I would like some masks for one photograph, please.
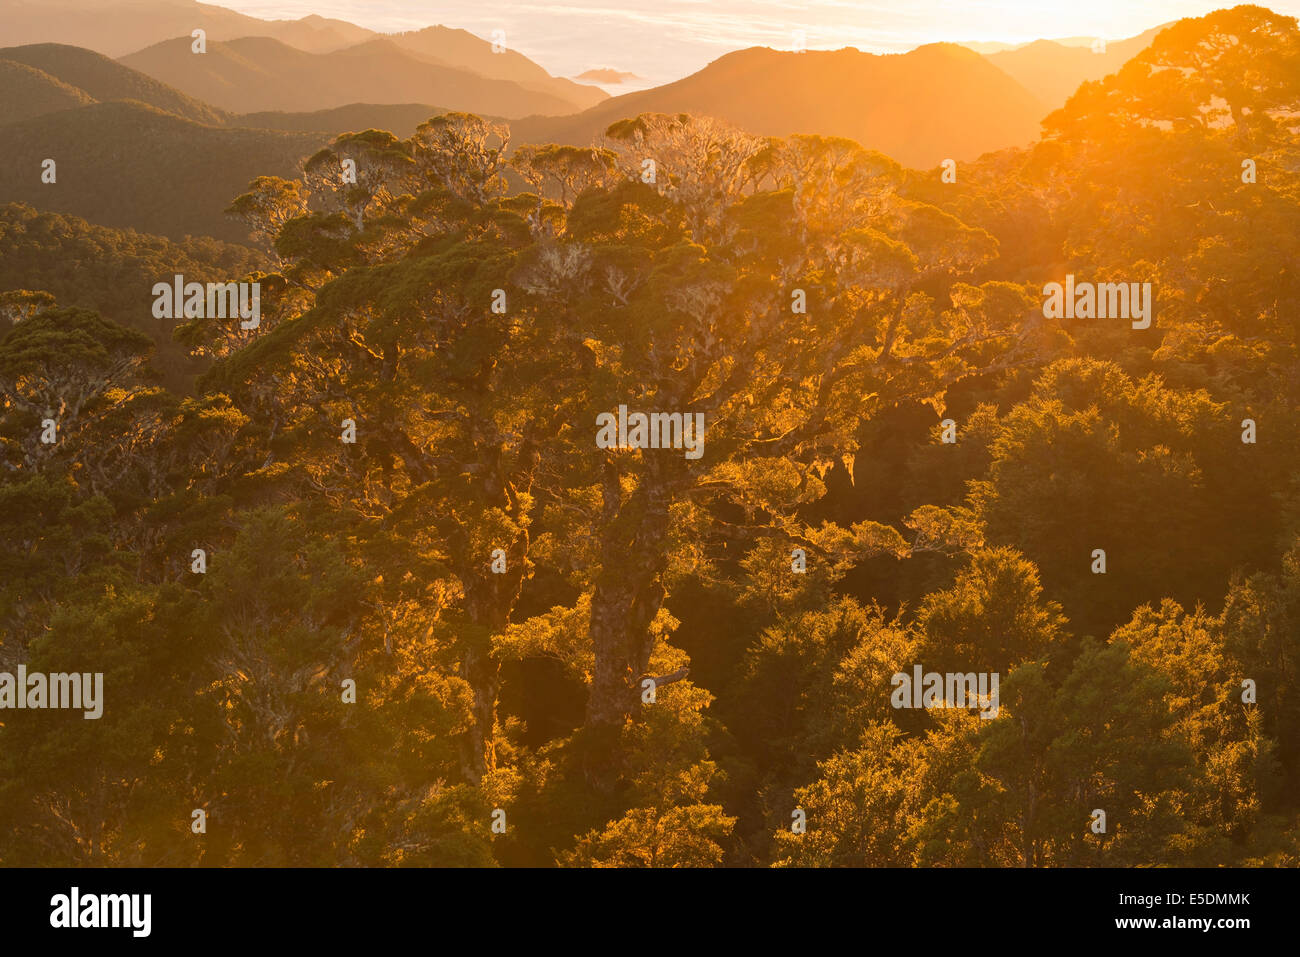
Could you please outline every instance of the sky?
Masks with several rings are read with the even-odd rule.
[[[939,41],[990,41],[1027,42],[1034,39],[1085,36],[1117,40],[1184,16],[1197,16],[1234,3],[1230,0],[1022,0],[443,0],[208,0],[240,12],[269,19],[297,18],[311,13],[342,19],[385,33],[439,24],[462,28],[488,39],[494,29],[504,30],[507,45],[530,57],[554,75],[571,76],[591,68],[608,67],[640,75],[643,87],[682,78],[729,51],[751,46],[794,49],[797,31],[802,31],[807,49],[838,49],[849,45],[873,53],[902,52],[924,43]],[[1300,15],[1300,0],[1263,0],[1272,10],[1289,15]]]

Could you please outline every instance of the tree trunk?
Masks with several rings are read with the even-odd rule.
[[[473,694],[471,727],[464,738],[462,762],[466,777],[477,784],[486,772],[496,768],[495,733],[499,692],[501,687],[500,660],[491,652],[491,638],[506,627],[523,585],[529,534],[522,532],[507,548],[506,572],[497,574],[483,569],[466,575],[463,579],[466,591],[466,612],[472,627],[461,657],[461,674],[470,686]]]
[[[473,782],[478,783],[485,773],[496,769],[495,732],[498,699],[501,685],[499,660],[491,654],[489,648],[471,647],[465,651],[462,661],[465,680],[469,683],[473,693],[472,722],[467,735],[464,760],[466,775]]]
[[[621,727],[625,720],[639,713],[641,694],[639,678],[647,672],[653,642],[650,627],[663,604],[666,594],[662,579],[666,563],[670,496],[664,483],[653,482],[654,474],[643,476],[643,485],[624,503],[618,503],[618,475],[612,472],[606,476],[606,513],[609,518],[602,531],[601,568],[592,597],[589,631],[596,661],[585,718],[588,729],[609,731]]]
[[[462,655],[462,676],[470,685],[474,696],[471,728],[465,737],[463,763],[467,779],[477,784],[486,772],[496,769],[495,736],[498,700],[501,684],[501,662],[491,651],[491,638],[506,628],[523,586],[530,543],[526,509],[521,494],[530,488],[539,457],[530,439],[521,446],[518,463],[509,462],[489,424],[476,420],[471,431],[483,469],[478,492],[483,507],[498,506],[519,523],[514,539],[501,545],[507,555],[504,572],[491,572],[489,555],[474,554],[470,542],[463,531],[453,536],[453,553],[460,556],[466,570],[461,579],[465,589],[465,610],[473,626]]]

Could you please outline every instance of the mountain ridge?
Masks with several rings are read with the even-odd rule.
[[[956,44],[927,44],[902,54],[869,54],[850,47],[834,51],[788,52],[757,46],[726,54],[693,75],[666,85],[615,97],[575,116],[559,118],[529,117],[511,123],[513,144],[558,142],[581,146],[594,141],[612,122],[644,112],[687,112],[712,116],[758,135],[816,134],[848,137],[910,165],[930,167],[947,158],[970,159],[990,150],[1033,141],[1048,107],[1014,79],[979,54]],[[997,105],[979,110],[989,121],[971,122],[971,113],[987,99]],[[822,93],[835,88],[846,94],[837,100]]]
[[[1089,47],[1068,45],[1056,40],[1040,39],[1013,49],[986,54],[987,59],[1023,85],[1052,109],[1061,107],[1083,82],[1098,80],[1118,71],[1123,65],[1147,47],[1169,24],[1163,24],[1126,39],[1107,44],[1104,50],[1095,51]]]
[[[0,48],[0,59],[21,63],[39,70],[101,102],[132,100],[143,102],[178,116],[209,125],[223,125],[228,117],[224,112],[144,73],[89,49],[56,43],[42,43]]]
[[[228,41],[209,41],[200,62],[186,37],[161,42],[116,61],[230,113],[252,113],[273,111],[306,112],[330,109],[358,102],[409,103],[433,100],[454,109],[505,116],[562,115],[572,112],[572,104],[551,93],[526,88],[517,83],[438,64],[408,52],[387,37],[375,37],[356,47],[319,55],[302,51],[269,37],[246,37]]]

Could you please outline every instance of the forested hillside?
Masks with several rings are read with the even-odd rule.
[[[221,111],[188,96],[146,75],[90,50],[61,44],[43,43],[0,49],[0,61],[25,64],[80,90],[94,101],[137,101],[194,122],[207,125],[221,125],[228,119]]]
[[[290,173],[329,138],[320,133],[206,126],[135,101],[101,102],[23,120],[0,127],[0,198],[81,217],[101,225],[161,234],[178,241],[188,236],[209,236],[232,242],[247,241],[247,232],[222,214],[232,195],[259,173]],[[47,159],[55,162],[53,183],[44,175]]]
[[[762,136],[677,111],[611,117],[598,146],[511,142],[505,125],[460,111],[430,118],[407,137],[375,129],[335,137],[295,169],[244,170],[222,206],[262,252],[197,239],[176,244],[11,205],[0,219],[0,672],[103,672],[103,716],[37,709],[0,711],[0,865],[763,866],[1155,866],[1300,864],[1300,168],[1300,32],[1295,19],[1240,6],[1172,25],[1112,77],[1084,85],[1043,124],[1040,143],[922,170],[841,136]],[[214,188],[208,127],[116,103],[58,113],[188,132],[197,192]],[[256,316],[221,314],[170,289],[182,282],[258,284]],[[922,671],[995,682],[975,701],[898,694]],[[160,382],[147,323],[169,330],[202,374]]]

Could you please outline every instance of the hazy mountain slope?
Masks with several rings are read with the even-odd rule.
[[[49,113],[74,108],[96,102],[89,94],[38,69],[20,62],[0,59],[0,125]]]
[[[328,110],[308,112],[261,112],[232,117],[230,125],[250,128],[299,131],[316,131],[335,135],[375,128],[389,131],[402,138],[408,138],[422,122],[447,111],[441,108],[423,104],[350,104]]]
[[[373,32],[344,21],[311,16],[294,21],[265,21],[217,6],[183,0],[0,0],[0,24],[4,25],[2,39],[11,45],[54,41],[89,48],[115,58],[170,38],[190,35],[194,29],[204,28],[209,40],[225,40],[254,35],[271,36],[302,49],[323,53],[373,37]]]
[[[760,136],[810,133],[848,137],[912,166],[930,167],[947,158],[968,159],[994,149],[1032,142],[1048,108],[1008,75],[971,50],[951,44],[933,44],[899,55],[872,55],[852,49],[798,53],[753,48],[726,55],[692,76],[665,86],[616,97],[578,115],[556,119],[532,117],[511,124],[513,144],[551,142],[586,146],[616,120],[646,112],[693,112],[718,117]]]
[[[390,39],[415,59],[491,79],[512,81],[525,90],[558,99],[558,105],[543,98],[524,99],[516,116],[534,112],[549,114],[570,113],[589,108],[607,97],[600,89],[549,75],[542,67],[508,47],[503,53],[493,53],[489,42],[464,30],[438,26],[396,35],[381,34],[345,21],[313,15],[294,20],[265,20],[189,0],[0,0],[0,37],[10,45],[60,42],[118,57],[128,56],[167,41],[185,37],[187,53],[194,29],[205,29],[209,44],[255,37],[272,38],[298,51],[326,55],[377,39]],[[436,99],[427,92],[408,92],[393,102],[416,102]],[[359,93],[343,98],[345,103],[376,99]],[[340,104],[316,102],[303,108],[313,109]]]
[[[317,53],[326,53],[363,42],[379,35],[373,31],[342,20],[330,19],[315,15],[310,15],[297,20],[260,21],[244,32],[213,37],[219,40],[235,39],[245,35],[255,35],[268,36],[301,50]]]
[[[422,30],[390,35],[387,39],[408,51],[429,58],[444,65],[472,71],[488,77],[513,81],[527,88],[549,93],[571,102],[575,111],[589,108],[608,98],[607,94],[595,87],[552,76],[536,63],[508,47],[501,53],[492,53],[492,44],[468,31],[441,26],[433,26]]]
[[[1160,26],[1129,39],[1108,44],[1103,52],[1094,52],[1090,47],[1065,45],[1058,41],[1040,40],[1015,49],[988,54],[987,59],[1005,72],[1053,109],[1064,104],[1083,82],[1100,79],[1119,70],[1127,61],[1147,47],[1164,26]]]
[[[196,122],[217,125],[224,123],[226,118],[222,112],[142,73],[91,50],[62,44],[43,43],[0,49],[0,58],[34,67],[102,102],[121,100],[138,101]],[[2,98],[9,99],[9,93],[5,91]]]
[[[193,54],[189,39],[178,37],[122,58],[120,62],[230,112],[315,111],[361,102],[400,103],[438,102],[451,109],[513,117],[537,113],[551,115],[572,112],[570,103],[550,94],[527,89],[514,82],[483,77],[468,71],[441,66],[409,53],[387,40],[374,40],[346,50],[325,54],[305,53],[271,38],[248,37],[228,42],[208,42],[206,55]]]
[[[74,214],[101,224],[134,228],[177,238],[188,234],[213,236],[233,241],[248,241],[243,227],[222,215],[225,208],[258,175],[296,176],[299,160],[315,151],[327,138],[321,134],[207,127],[139,103],[99,103],[0,126],[0,202],[23,201],[44,209]],[[41,162],[48,157],[57,162],[57,183],[41,183]]]

